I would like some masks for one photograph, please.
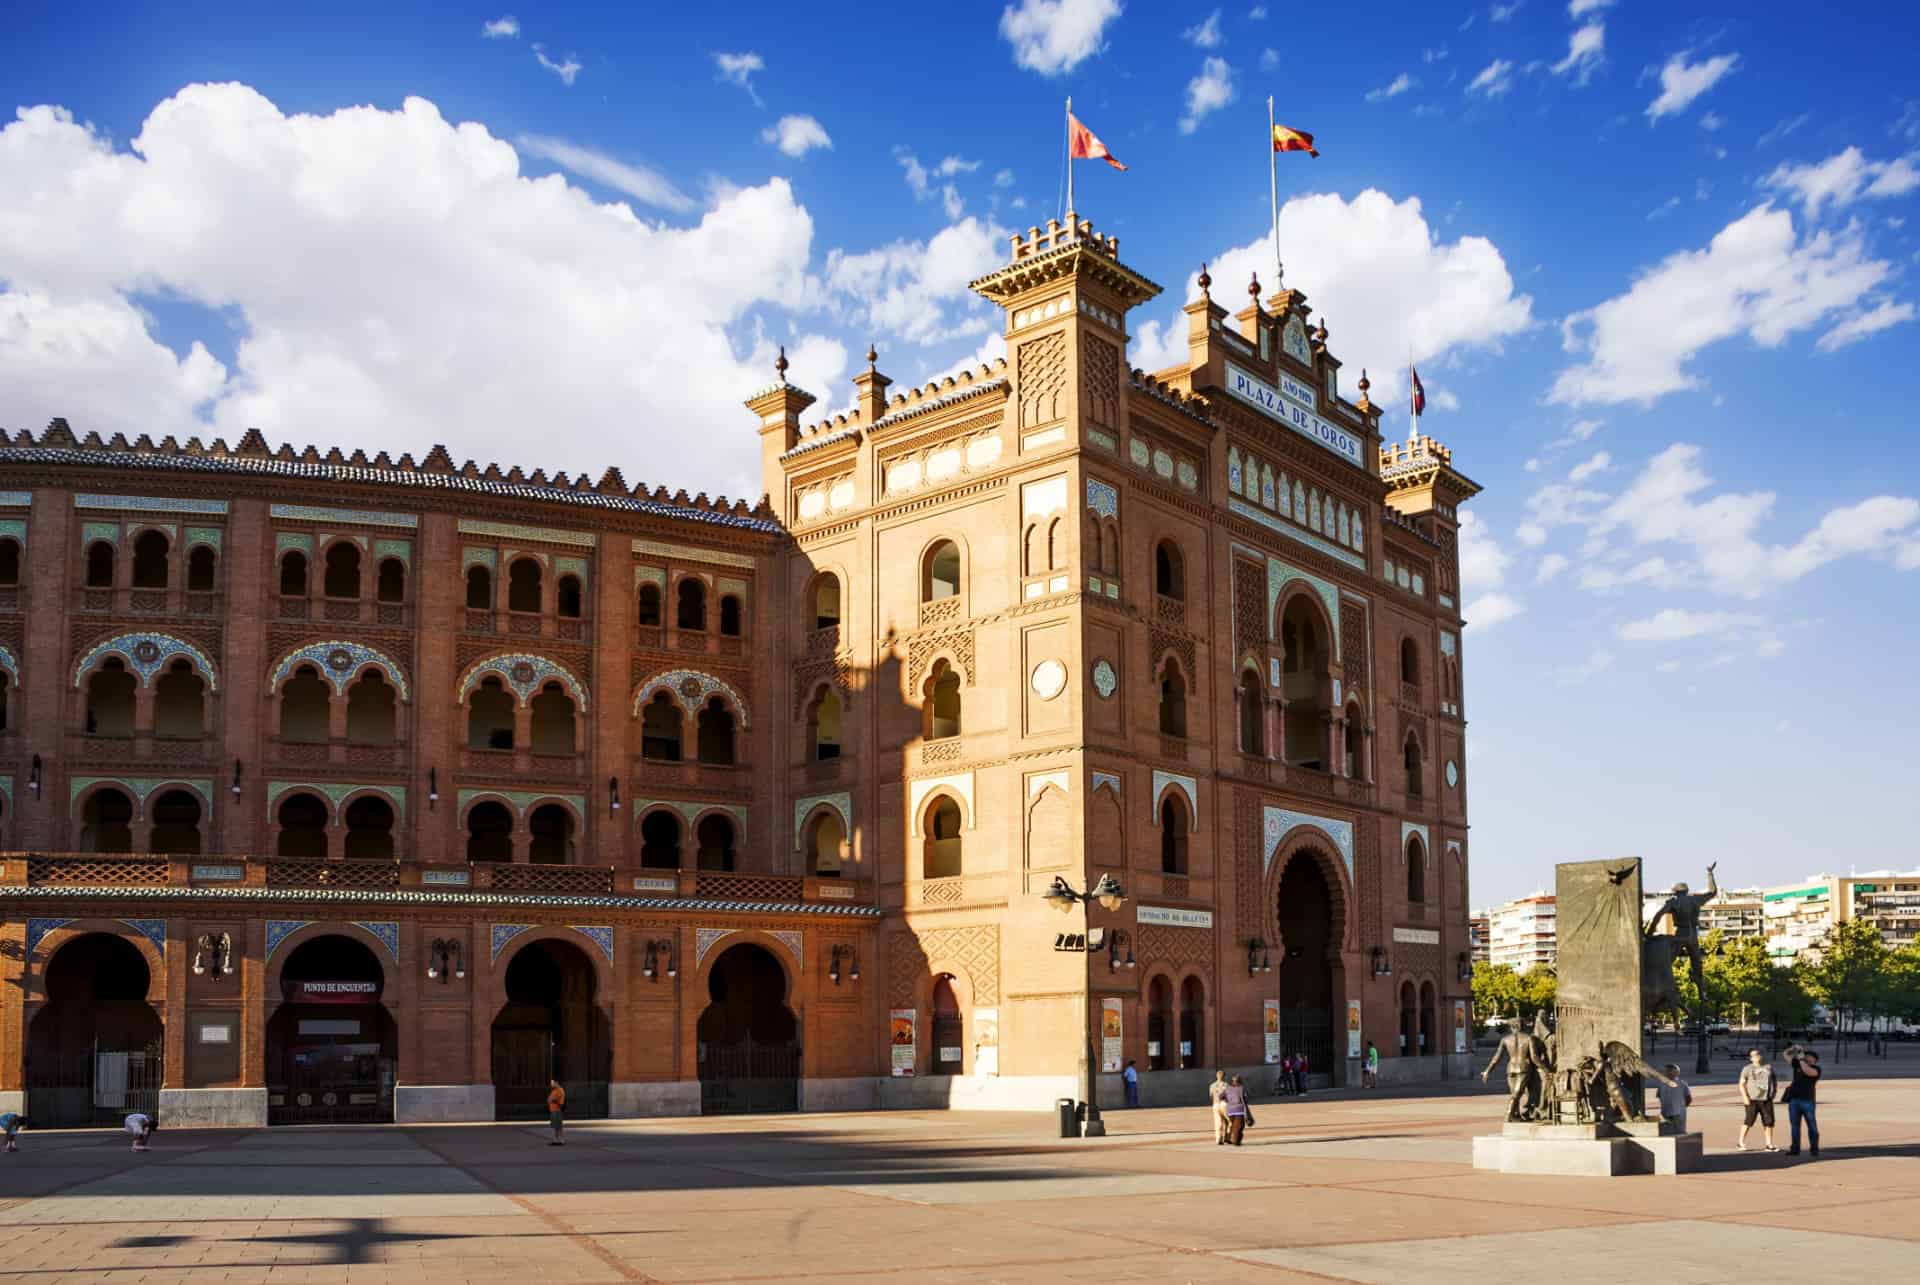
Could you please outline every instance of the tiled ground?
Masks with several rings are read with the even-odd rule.
[[[160,1134],[146,1156],[109,1133],[27,1133],[18,1154],[0,1155],[0,1280],[147,1282],[392,1282],[847,1281],[1483,1281],[1494,1263],[1531,1263],[1557,1281],[1746,1280],[1754,1275],[1908,1279],[1920,1231],[1920,1082],[1836,1066],[1823,1088],[1826,1155],[1816,1163],[1730,1150],[1739,1117],[1730,1086],[1698,1087],[1693,1125],[1707,1131],[1709,1171],[1684,1177],[1601,1180],[1508,1177],[1469,1169],[1470,1136],[1495,1126],[1502,1099],[1490,1091],[1327,1096],[1266,1104],[1243,1149],[1213,1147],[1200,1109],[1110,1112],[1110,1138],[1091,1142],[1049,1138],[1045,1116],[938,1113],[576,1123],[566,1149],[546,1147],[543,1130],[511,1125]]]

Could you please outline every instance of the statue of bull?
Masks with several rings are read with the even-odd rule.
[[[1673,937],[1664,935],[1642,938],[1641,1000],[1643,1017],[1649,1018],[1658,1011],[1679,1014],[1682,1010],[1682,1000],[1673,971]]]

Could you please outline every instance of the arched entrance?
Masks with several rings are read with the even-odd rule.
[[[727,950],[715,962],[707,977],[710,1003],[699,1019],[697,1031],[703,1114],[797,1111],[801,1052],[797,1019],[786,1003],[787,979],[778,961],[762,946],[742,943]]]
[[[1333,1034],[1335,1001],[1331,952],[1336,944],[1332,894],[1319,862],[1310,851],[1295,852],[1283,870],[1277,894],[1278,929],[1284,949],[1279,982],[1281,1009],[1281,1043],[1283,1053],[1305,1053],[1312,1073],[1331,1072],[1334,1062]]]
[[[156,1115],[162,1068],[162,1023],[147,999],[152,981],[148,964],[136,946],[111,933],[86,933],[60,946],[44,967],[46,1001],[30,1021],[26,1062],[27,1114],[37,1127],[67,1127],[119,1124],[124,1115],[136,1110]]]
[[[951,975],[943,974],[935,979],[931,1003],[931,1075],[957,1075],[962,1073],[964,1064],[963,1022]]]
[[[385,973],[375,952],[359,940],[340,934],[314,936],[294,948],[281,969],[280,1002],[268,1021],[266,1064],[270,1125],[392,1122],[398,1036],[391,1016],[380,1002]]]
[[[596,1002],[596,976],[591,959],[572,942],[548,939],[528,943],[514,954],[505,971],[505,1001],[492,1025],[492,1070],[497,1120],[545,1118],[549,1080],[558,1080],[567,1093],[566,1112],[570,1118],[603,1118],[607,1115],[611,1066],[611,1025],[608,1015]]]

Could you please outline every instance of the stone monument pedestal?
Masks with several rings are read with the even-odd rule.
[[[1701,1133],[1680,1133],[1671,1125],[1652,1120],[1641,1122],[1566,1124],[1506,1123],[1500,1135],[1482,1135],[1473,1139],[1473,1167],[1519,1174],[1607,1177],[1640,1174],[1677,1174],[1697,1169],[1704,1150]]]

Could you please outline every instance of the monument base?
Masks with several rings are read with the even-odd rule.
[[[1477,1136],[1473,1141],[1473,1167],[1513,1174],[1607,1177],[1641,1174],[1679,1174],[1697,1169],[1704,1154],[1701,1133],[1681,1133],[1662,1121],[1565,1124],[1506,1123],[1501,1134]]]

